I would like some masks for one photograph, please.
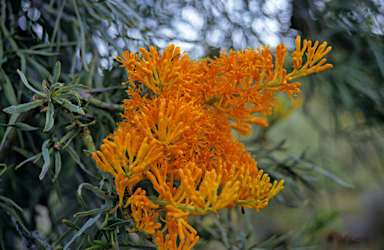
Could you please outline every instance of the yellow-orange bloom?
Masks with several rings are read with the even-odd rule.
[[[181,54],[180,48],[172,44],[165,49],[161,55],[154,47],[151,47],[149,52],[143,48],[139,48],[143,58],[141,58],[133,53],[123,52],[123,58],[117,56],[116,60],[122,63],[121,67],[125,67],[129,74],[130,78],[131,86],[135,86],[134,81],[138,81],[150,89],[156,94],[159,95],[172,89],[177,89],[186,93],[187,93],[191,90],[183,86],[193,83],[195,77],[197,76],[195,72],[196,70],[196,64],[188,58],[188,54]]]
[[[119,203],[122,204],[123,200],[124,192],[127,187],[132,191],[132,187],[140,181],[151,164],[163,156],[163,147],[156,144],[155,140],[149,141],[148,137],[145,137],[138,133],[137,133],[136,129],[131,128],[131,129],[125,132],[121,127],[116,133],[111,136],[112,141],[104,139],[104,143],[101,147],[101,151],[97,151],[97,153],[93,153],[92,156],[96,163],[101,169],[110,173],[115,177],[115,184],[119,197]]]
[[[146,191],[139,188],[131,196],[124,207],[128,207],[128,205],[131,205],[131,209],[132,213],[131,214],[134,219],[136,223],[135,226],[137,230],[142,230],[149,234],[155,234],[155,231],[161,227],[161,223],[156,223],[154,222],[159,215],[155,210],[160,207],[154,204],[150,201],[146,195]]]
[[[130,87],[127,92],[129,97],[124,102],[125,113],[117,131],[104,141],[99,152],[91,154],[98,166],[114,176],[115,187],[122,206],[126,188],[131,194],[123,208],[128,209],[135,222],[135,230],[141,230],[153,235],[160,250],[190,250],[199,239],[196,230],[188,223],[189,215],[201,215],[236,206],[258,210],[267,206],[269,201],[283,189],[284,181],[272,181],[268,175],[257,168],[257,163],[232,134],[232,129],[237,130],[243,137],[252,134],[252,124],[268,128],[267,118],[254,116],[270,115],[272,110],[284,105],[275,96],[275,92],[285,92],[292,100],[300,91],[300,82],[291,82],[296,78],[325,70],[332,67],[324,58],[331,49],[326,43],[320,44],[304,40],[302,46],[300,36],[296,40],[296,49],[293,53],[293,71],[288,74],[284,66],[287,50],[284,44],[278,45],[273,52],[268,45],[237,52],[224,50],[218,57],[193,61],[188,58],[188,54],[181,54],[180,48],[171,45],[161,52],[152,47],[149,52],[140,47],[141,56],[127,52],[117,59],[128,72]],[[154,196],[148,196],[142,187],[148,183],[153,187]],[[165,212],[165,218],[159,218],[159,212]],[[163,220],[165,226],[161,229],[159,219]],[[301,105],[300,100],[294,107]],[[281,108],[285,114],[290,113]]]

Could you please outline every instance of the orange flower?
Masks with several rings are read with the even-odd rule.
[[[135,193],[131,195],[124,207],[128,207],[128,205],[131,205],[131,209],[132,213],[131,214],[134,219],[136,223],[136,230],[142,230],[149,234],[155,234],[155,231],[161,227],[161,223],[156,223],[154,222],[159,215],[155,210],[160,207],[154,204],[150,201],[146,195],[146,191],[138,188]]]
[[[152,163],[162,157],[163,153],[163,147],[157,145],[155,140],[149,141],[148,137],[144,137],[136,132],[136,129],[132,128],[125,133],[120,127],[116,133],[111,136],[112,141],[104,139],[104,143],[101,147],[102,151],[98,151],[91,155],[101,169],[110,173],[115,177],[115,184],[119,197],[119,203],[122,204],[123,200],[124,192],[127,187],[131,190],[133,186],[139,182],[143,178],[146,171]]]
[[[271,183],[270,176],[257,168],[257,163],[232,134],[232,129],[237,130],[243,137],[252,134],[251,124],[268,127],[267,119],[253,115],[268,115],[281,104],[281,100],[276,102],[275,92],[285,92],[292,100],[300,91],[300,83],[290,81],[302,76],[322,71],[332,67],[323,57],[332,49],[326,43],[320,44],[304,40],[302,49],[300,36],[296,40],[296,49],[293,53],[293,71],[289,73],[283,67],[287,50],[284,44],[278,45],[273,53],[268,46],[236,52],[223,50],[218,58],[195,61],[188,59],[188,54],[181,54],[179,48],[172,45],[161,52],[151,47],[149,52],[140,47],[141,57],[132,53],[123,52],[123,57],[116,58],[129,73],[130,88],[127,92],[129,97],[124,102],[125,113],[117,131],[104,141],[99,152],[91,154],[98,166],[114,176],[115,186],[119,199],[119,204],[122,205],[126,188],[131,194],[135,187],[135,191],[127,200],[124,209],[130,206],[130,213],[135,222],[135,230],[141,230],[153,235],[159,249],[170,250],[191,249],[199,239],[196,230],[188,224],[189,215],[201,215],[236,206],[259,210],[267,206],[269,201],[283,189],[284,180]],[[147,196],[140,186],[144,179],[148,179],[155,192],[155,196]],[[160,230],[161,224],[157,222],[161,211],[165,211],[164,227]],[[306,62],[303,66],[303,55],[306,54]]]
[[[173,44],[165,49],[161,55],[154,47],[150,47],[150,53],[143,48],[139,48],[143,57],[141,58],[131,53],[123,52],[123,58],[117,56],[116,60],[122,63],[121,67],[125,67],[130,76],[129,81],[131,82],[131,86],[135,86],[134,81],[138,81],[150,89],[156,94],[159,95],[172,89],[178,88],[186,93],[187,93],[192,89],[184,87],[184,86],[192,83],[197,76],[195,72],[196,70],[196,64],[188,58],[188,54],[181,54],[180,49]]]
[[[186,138],[187,132],[191,130],[197,121],[201,119],[203,112],[198,110],[198,107],[191,103],[186,103],[181,100],[167,100],[163,98],[160,98],[150,103],[153,105],[144,107],[142,111],[134,116],[134,120],[135,124],[141,132],[149,138],[156,141],[160,145],[164,145],[165,148],[177,154],[183,154],[182,149],[188,147],[188,139],[193,140],[193,138]],[[197,136],[194,134],[190,136]]]

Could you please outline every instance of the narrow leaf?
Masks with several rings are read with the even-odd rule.
[[[74,223],[66,219],[63,219],[62,222],[65,226],[75,229],[77,231],[81,230],[80,229],[80,227],[79,227]]]
[[[132,221],[130,220],[123,220],[125,221],[120,221],[112,224],[108,226],[112,228],[114,227],[124,225],[129,225],[127,226],[132,227]]]
[[[99,179],[100,178],[96,176],[87,170],[82,162],[81,162],[80,158],[77,153],[72,147],[68,145],[65,149],[66,149],[75,161],[77,162],[81,169],[91,176],[97,179]]]
[[[19,164],[15,167],[16,170],[26,163],[37,159],[41,157],[42,153],[38,153],[40,154],[37,154],[25,160]]]
[[[50,89],[52,93],[54,89],[57,88],[61,88],[63,84],[64,83],[57,82],[53,84],[52,84],[50,88]]]
[[[59,183],[57,179],[53,179],[53,185],[56,193],[61,204],[63,204],[62,200],[61,189]]]
[[[38,127],[34,127],[29,125],[25,123],[15,123],[13,126],[20,129],[24,131],[32,131],[40,129]]]
[[[23,209],[17,205],[14,201],[8,198],[1,195],[0,196],[0,200],[4,201],[5,202],[10,204],[19,210],[19,211],[23,212]]]
[[[49,104],[51,101],[52,103],[51,99],[51,95],[50,91],[46,85],[46,80],[43,80],[43,88],[46,94],[46,98]]]
[[[55,242],[55,246],[59,245],[64,239],[65,239],[73,232],[74,228],[72,228],[72,227],[68,229],[65,233],[61,235],[57,241]],[[85,219],[85,217],[81,217],[77,218],[74,222],[77,226],[80,226],[83,222]],[[59,249],[61,248],[57,248],[57,250]],[[61,249],[63,249],[62,247]]]
[[[54,100],[69,110],[73,112],[80,113],[78,114],[85,115],[85,113],[83,109],[78,106],[75,105],[65,99],[63,100],[58,99],[60,98],[53,98],[53,100]]]
[[[24,229],[28,232],[28,231],[17,214],[14,210],[15,209],[11,208],[5,204],[0,202],[0,207],[7,211],[10,214],[17,220]]]
[[[0,67],[2,73],[5,80],[5,81],[4,89],[5,95],[8,101],[11,105],[16,105],[18,104],[15,92],[13,88],[13,86],[8,77],[2,68]]]
[[[126,230],[125,225],[122,225],[119,229],[122,242],[125,244],[129,243],[128,242],[128,234]],[[112,228],[112,225],[111,226]],[[131,227],[132,229],[132,226]]]
[[[0,166],[4,166],[4,167],[0,172],[0,177],[7,171],[13,167],[13,164],[9,166],[5,165],[7,164],[1,163],[0,162]]]
[[[82,183],[78,188],[77,192],[81,198],[82,196],[82,189],[84,188],[89,190],[93,192],[98,197],[101,199],[105,200],[109,200],[113,201],[117,200],[117,198],[113,196],[109,195],[105,193],[101,190],[99,188],[95,187],[92,185],[88,183]]]
[[[1,143],[0,150],[1,150],[8,136],[12,130],[14,128],[11,126],[9,126],[6,130],[3,136],[2,142]],[[15,123],[18,118],[20,114],[21,113],[16,113],[18,114],[13,114],[10,119],[8,123],[9,124],[11,125]]]
[[[42,97],[46,97],[47,96],[43,93],[37,90],[30,85],[27,80],[24,74],[19,70],[16,71],[19,73],[19,74],[25,86],[33,92],[38,95]]]
[[[88,92],[91,90],[90,88],[84,85],[78,84],[72,84],[74,85],[65,86],[61,88],[56,92],[59,93],[63,93],[67,92],[71,90],[73,91]]]
[[[43,167],[42,168],[41,174],[39,176],[40,180],[42,180],[47,172],[50,165],[50,155],[47,147],[48,143],[52,140],[49,139],[45,141],[44,142],[42,146],[42,152],[44,163]]]
[[[61,72],[61,63],[58,61],[55,66],[53,78],[52,80],[52,84],[53,84],[57,83]]]
[[[79,106],[81,105],[81,101],[79,100],[83,99],[80,95],[75,92],[69,92],[69,93],[57,95],[54,97],[61,99],[72,99],[72,98],[76,100],[76,101]]]
[[[75,214],[74,217],[91,216],[91,215],[98,214],[104,212],[110,211],[114,209],[114,207],[112,206],[109,207],[101,208],[91,210],[84,212],[80,212]]]
[[[51,56],[60,55],[60,53],[56,52],[49,52],[42,50],[35,50],[26,49],[22,50],[19,50],[20,53],[31,55],[47,56]]]
[[[257,246],[257,248],[268,249],[270,249],[276,246],[282,242],[286,241],[293,233],[293,231],[290,231],[285,234],[280,236],[281,237],[276,237],[276,235],[273,236],[267,240],[260,244],[255,245],[248,249],[252,249]]]
[[[25,112],[32,109],[37,107],[43,104],[44,102],[44,100],[38,100],[31,102],[22,104],[15,106],[11,106],[2,110],[5,112],[11,114],[13,114]]]
[[[336,176],[329,172],[315,165],[314,170],[330,178],[341,185],[346,187],[349,188],[354,188],[354,185],[348,183],[342,180]]]
[[[76,193],[76,196],[79,203],[84,210],[88,210],[88,208],[83,198],[80,196],[78,195],[80,194]]]
[[[0,126],[11,127],[19,128],[20,129],[24,131],[31,131],[40,129],[38,127],[34,127],[29,125],[25,123],[15,123],[13,124],[0,124]]]
[[[76,75],[72,80],[70,84],[71,85],[78,84],[80,76],[78,75]]]
[[[45,127],[43,131],[44,132],[50,131],[54,124],[54,107],[52,103],[50,101],[48,104],[48,110],[46,112],[46,120]]]
[[[63,250],[67,250],[69,246],[73,243],[75,239],[79,237],[86,229],[90,227],[98,220],[101,215],[101,212],[94,217],[95,218],[90,218],[83,226],[73,237],[69,242],[65,245]]]
[[[56,151],[55,154],[55,179],[58,179],[59,174],[61,170],[62,161],[61,160],[61,156],[59,151]]]

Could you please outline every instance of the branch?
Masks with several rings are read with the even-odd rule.
[[[125,89],[128,88],[124,85],[120,86],[117,86],[105,88],[95,89],[90,90],[89,93],[98,93],[107,92],[115,90]]]
[[[119,105],[115,104],[107,103],[92,97],[90,93],[86,93],[78,91],[75,92],[78,94],[91,105],[97,108],[103,109],[109,111],[116,111],[123,112],[124,110],[124,108]]]

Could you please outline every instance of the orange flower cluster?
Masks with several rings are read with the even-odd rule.
[[[286,51],[285,44],[278,45],[274,53],[274,62],[269,46],[237,52],[221,52],[220,57],[214,59],[190,60],[187,54],[181,53],[179,48],[172,45],[161,52],[151,47],[149,52],[141,47],[142,58],[136,54],[125,52],[117,59],[129,74],[129,98],[124,101],[125,112],[116,132],[105,139],[100,151],[92,155],[99,167],[113,175],[120,205],[126,208],[130,206],[131,215],[136,223],[136,229],[154,235],[158,249],[170,250],[191,249],[199,239],[196,230],[188,224],[189,215],[201,215],[236,206],[258,210],[267,206],[269,200],[282,190],[284,181],[271,183],[268,175],[256,167],[256,161],[244,150],[243,146],[232,134],[232,129],[236,130],[242,135],[252,134],[251,124],[268,127],[267,119],[256,115],[269,115],[276,106],[274,92],[286,92],[291,98],[301,91],[299,82],[289,83],[295,78],[324,70],[332,67],[323,57],[332,49],[325,43],[319,46],[305,40],[301,49],[300,36],[296,41],[297,49],[293,53],[293,70],[289,75],[283,67]],[[143,183],[148,181],[153,185],[155,196],[147,196]],[[164,210],[163,225],[155,221]],[[303,66],[303,56],[306,52],[305,64]]]

